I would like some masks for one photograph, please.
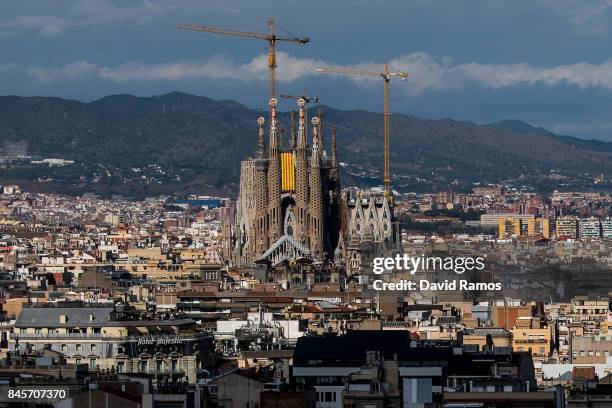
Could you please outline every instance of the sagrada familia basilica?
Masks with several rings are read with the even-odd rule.
[[[223,255],[229,264],[236,267],[246,268],[264,265],[268,268],[291,267],[298,264],[318,265],[318,269],[342,268],[347,275],[364,272],[374,256],[389,256],[401,251],[400,224],[395,220],[393,198],[387,189],[384,194],[359,191],[341,191],[340,174],[336,146],[336,128],[331,128],[331,153],[324,150],[322,121],[316,116],[311,119],[311,126],[307,126],[305,99],[299,99],[297,138],[293,131],[288,141],[284,140],[277,117],[277,100],[273,98],[269,102],[269,124],[267,128],[263,116],[256,120],[259,128],[255,156],[242,161],[239,196],[234,209],[225,213]]]

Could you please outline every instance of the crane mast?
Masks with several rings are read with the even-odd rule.
[[[268,33],[264,33],[236,30],[232,30],[220,27],[208,26],[192,24],[187,24],[179,23],[176,27],[180,29],[212,33],[216,34],[234,36],[252,38],[263,40],[268,42],[268,72],[269,90],[270,98],[275,98],[275,93],[276,71],[277,66],[276,53],[276,42],[279,41],[294,43],[304,45],[310,41],[308,37],[280,37],[276,35],[274,22],[272,19],[268,21]]]
[[[361,76],[365,76],[382,77],[384,86],[384,124],[383,128],[384,136],[384,173],[383,180],[385,197],[391,197],[390,186],[391,181],[390,172],[390,91],[390,81],[391,77],[396,77],[404,81],[408,76],[407,72],[400,71],[389,71],[388,64],[385,64],[383,72],[370,71],[342,68],[320,68],[316,69],[317,72],[335,74],[345,74]]]

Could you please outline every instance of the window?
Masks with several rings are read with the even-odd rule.
[[[161,360],[157,360],[156,363],[156,370],[158,371],[162,371],[163,367],[163,361]]]
[[[75,360],[75,364],[77,365],[81,364],[81,360],[82,359],[78,358],[76,359]]]
[[[66,344],[62,344],[61,347],[61,352],[67,352],[68,350],[68,348]]]
[[[97,346],[94,344],[93,343],[90,347],[92,353],[96,352],[97,350]]]
[[[177,370],[177,360],[172,360],[171,364],[171,368],[172,372],[176,372]]]
[[[140,371],[142,372],[146,372],[147,370],[147,361],[141,361],[140,366]]]
[[[121,373],[124,372],[124,365],[125,365],[123,361],[119,361],[118,363],[117,361],[117,369],[116,367],[117,373]]]
[[[76,347],[76,351],[78,352],[82,352],[82,346],[81,344],[77,344]]]
[[[218,392],[218,386],[215,384],[209,384],[208,389],[210,394],[212,395],[216,395]]]
[[[35,334],[42,334],[42,328],[35,328]]]
[[[91,358],[90,361],[90,368],[95,368],[96,366],[96,360],[95,358]]]

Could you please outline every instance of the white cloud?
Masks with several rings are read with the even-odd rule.
[[[120,6],[107,0],[78,0],[69,9],[70,15],[80,20],[79,24],[84,25],[89,25],[93,23],[97,23],[121,21],[131,21],[140,22],[147,21],[154,17],[162,15],[165,9],[164,2],[157,0],[142,0],[135,2],[122,2]]]
[[[576,29],[579,34],[590,36],[591,35],[601,35],[609,32],[610,26],[612,19],[612,0],[540,0],[541,3],[560,15],[568,23],[569,27]]]
[[[162,15],[166,7],[160,0],[141,0],[134,2],[127,2],[117,5],[108,0],[75,0],[67,5],[66,17],[61,17],[49,15],[39,15],[21,16],[0,21],[0,37],[9,37],[24,31],[34,31],[45,37],[53,37],[72,27],[89,27],[99,24],[126,21],[139,23],[149,20],[154,17]]]
[[[30,30],[39,31],[40,34],[46,37],[51,37],[62,32],[70,23],[65,19],[52,16],[23,16],[20,17],[9,19],[0,22],[0,29],[4,36],[7,37],[17,31],[25,31]]]
[[[586,123],[566,122],[552,122],[543,124],[542,126],[558,134],[573,135],[591,137],[594,135],[610,135],[612,132],[612,123],[608,122],[600,122],[590,121]]]
[[[582,62],[545,68],[531,66],[525,63],[505,64],[456,63],[449,57],[437,58],[425,53],[412,53],[395,58],[389,62],[390,68],[408,71],[409,77],[405,85],[397,88],[405,93],[414,95],[429,91],[451,90],[474,86],[491,89],[498,89],[522,85],[529,86],[539,84],[554,86],[562,84],[583,88],[594,87],[612,89],[612,59],[598,65]],[[204,62],[182,61],[159,64],[146,64],[139,62],[131,62],[115,66],[99,66],[87,61],[78,61],[59,67],[24,66],[16,64],[4,64],[4,71],[20,71],[40,82],[62,81],[83,78],[94,78],[121,83],[151,81],[178,81],[202,78],[239,80],[244,82],[265,81],[267,77],[267,55],[260,55],[246,63],[240,64],[225,56],[215,56]],[[303,78],[318,75],[315,71],[317,67],[341,67],[338,65],[321,60],[293,57],[283,51],[277,54],[278,62],[277,78],[279,82],[290,82]],[[339,79],[343,77],[360,84],[378,84],[378,78],[346,75],[332,75]],[[384,66],[382,62],[363,62],[345,67],[375,71],[379,71]]]
[[[43,83],[50,83],[59,80],[64,80],[79,79],[99,76],[99,70],[95,65],[83,60],[79,60],[58,68],[43,68],[32,66],[25,68],[25,73],[29,76]]]

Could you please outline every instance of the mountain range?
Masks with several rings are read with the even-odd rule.
[[[251,109],[233,101],[220,101],[179,92],[150,97],[115,95],[87,103],[59,98],[0,96],[0,183],[16,182],[30,189],[76,194],[91,192],[139,197],[175,193],[206,193],[235,195],[239,179],[240,161],[254,152],[257,138],[256,117],[268,115],[263,111]],[[468,189],[476,183],[508,183],[514,185],[536,186],[541,189],[608,187],[604,181],[612,176],[612,143],[561,135],[514,120],[481,125],[447,119],[433,120],[395,113],[392,118],[391,158],[394,187],[400,191],[428,191],[447,188]],[[345,111],[321,105],[309,108],[309,113],[322,112],[325,145],[329,144],[329,124],[337,127],[338,149],[344,185],[375,186],[381,183],[383,139],[383,114],[357,110]],[[279,114],[280,123],[289,130],[289,115],[287,111]],[[282,102],[284,110],[298,108],[291,102]],[[66,161],[54,163],[43,159],[62,159]]]

